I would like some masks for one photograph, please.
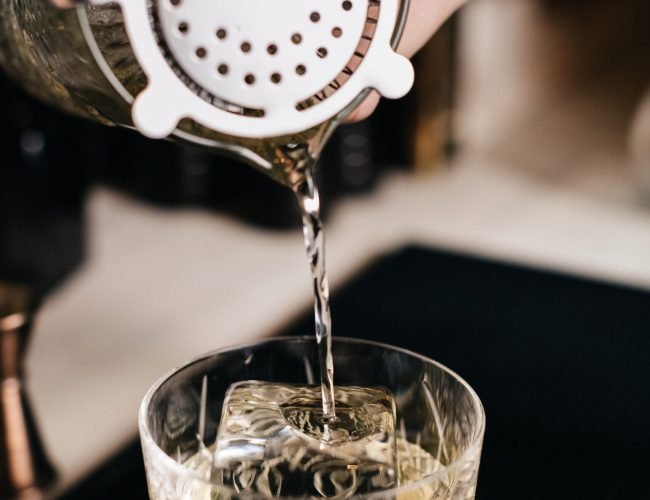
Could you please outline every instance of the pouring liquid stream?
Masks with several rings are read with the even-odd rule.
[[[321,213],[321,204],[319,192],[315,179],[315,166],[322,150],[339,120],[331,120],[311,130],[291,138],[296,141],[275,142],[261,141],[262,155],[271,166],[276,178],[283,178],[283,183],[291,188],[297,200],[302,216],[304,238],[308,261],[310,267],[314,299],[315,334],[318,345],[318,351],[322,400],[322,415],[320,424],[327,439],[331,425],[337,423],[332,346],[332,322],[330,306],[330,294],[325,255],[325,233]]]
[[[323,424],[327,425],[336,421],[336,415],[334,389],[334,368],[332,350],[332,323],[329,299],[329,285],[325,263],[325,237],[323,224],[320,212],[320,200],[319,193],[314,181],[313,168],[313,163],[309,163],[304,172],[305,176],[305,181],[294,190],[302,212],[304,236],[308,259],[311,271],[315,302],[314,306],[315,318],[315,335],[318,343],[321,385],[323,404]]]

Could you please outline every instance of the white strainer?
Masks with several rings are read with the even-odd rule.
[[[121,7],[133,50],[149,81],[147,88],[138,96],[133,105],[133,121],[141,132],[152,137],[165,137],[172,133],[182,119],[189,118],[211,129],[234,136],[257,138],[286,135],[301,132],[324,122],[340,113],[366,89],[373,88],[388,98],[400,98],[410,90],[414,77],[412,63],[392,50],[391,42],[403,11],[403,0],[117,0]],[[115,0],[91,0],[96,4],[113,3]]]

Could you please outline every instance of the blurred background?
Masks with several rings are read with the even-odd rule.
[[[554,350],[570,352],[582,373],[617,373],[607,395],[648,378],[642,332],[650,325],[650,48],[648,0],[473,0],[438,33],[416,58],[417,86],[406,100],[384,103],[370,120],[340,128],[323,156],[319,171],[326,211],[329,273],[333,287],[335,335],[375,338],[421,350],[461,372],[483,397],[495,435],[489,432],[478,498],[538,498],[503,490],[512,478],[505,474],[506,462],[533,448],[532,441],[513,445],[512,433],[526,434],[524,424],[552,406],[575,416],[597,412],[608,425],[579,433],[588,416],[569,420],[568,442],[589,451],[595,440],[608,441],[629,472],[635,451],[648,444],[641,417],[648,414],[647,389],[596,407],[603,381],[554,394],[548,391],[506,420],[503,407],[540,387],[571,380],[571,375],[555,373],[542,359],[541,338]],[[59,480],[48,496],[74,498],[145,498],[138,465],[136,411],[144,392],[159,375],[202,352],[283,332],[309,334],[310,286],[298,214],[291,192],[238,162],[170,143],[149,141],[130,131],[104,127],[64,115],[30,98],[10,78],[0,77],[0,282],[28,290],[39,308],[27,360],[29,394],[45,448]],[[522,357],[540,370],[504,400],[503,379],[491,375],[521,368]],[[620,490],[600,487],[589,495],[547,490],[542,498],[616,498]],[[517,342],[502,345],[503,360],[481,358],[482,343],[504,338],[507,332]],[[588,349],[594,341],[606,352],[620,348],[613,360]],[[553,467],[562,445],[534,467]],[[635,403],[629,414],[607,414],[607,407],[623,408]],[[577,393],[593,393],[595,400],[574,401]],[[383,314],[372,306],[384,297]],[[110,490],[127,477],[125,490]],[[389,318],[391,330],[377,331]],[[619,434],[605,437],[614,426]]]

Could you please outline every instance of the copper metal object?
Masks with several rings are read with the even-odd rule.
[[[36,308],[36,303],[27,288],[0,283],[0,499],[34,500],[43,498],[43,491],[54,482],[56,474],[46,455],[37,431],[24,388],[23,379],[24,375],[23,362],[31,330],[32,322]]]

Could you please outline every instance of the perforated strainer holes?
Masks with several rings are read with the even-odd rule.
[[[257,28],[248,10],[254,5],[262,18],[273,18],[277,9],[273,2],[258,0],[249,3],[235,0],[233,9],[222,10],[221,0],[202,2],[195,0],[146,0],[160,48],[178,78],[194,93],[213,106],[242,116],[260,116],[265,108],[292,106],[302,110],[318,104],[342,88],[356,70],[367,51],[365,44],[370,45],[377,22],[376,12],[383,6],[394,2],[341,0],[295,2],[296,11],[286,18],[296,22],[276,23],[262,29]]]
[[[300,111],[307,110],[326,100],[343,88],[357,70],[366,56],[376,33],[382,3],[378,0],[369,0],[366,8],[362,9],[366,12],[365,25],[362,35],[353,54],[345,66],[337,76],[319,91],[312,96],[297,104],[296,109]],[[338,6],[344,12],[358,11],[360,4],[349,0],[339,1]],[[344,32],[343,24],[336,24],[331,29],[331,36],[336,40],[342,39]],[[322,58],[328,57],[328,49],[326,44],[316,49],[315,56]],[[339,17],[343,23],[343,13]],[[333,46],[329,50],[334,51]]]
[[[269,80],[273,68],[263,77],[253,69],[239,73],[237,66],[224,56],[232,55],[233,51],[240,53],[241,43],[248,41],[251,45],[251,52],[260,49],[265,50],[266,45],[256,46],[256,39],[247,37],[238,38],[238,32],[225,19],[212,24],[202,23],[200,19],[193,18],[193,0],[147,0],[157,43],[165,59],[176,75],[189,90],[211,106],[232,114],[247,117],[261,118],[265,116],[264,109],[242,105],[230,96],[218,95],[219,86],[248,89],[253,93],[263,79],[268,86],[273,85]],[[230,41],[234,42],[233,48],[223,50]],[[204,9],[199,9],[199,17]],[[204,2],[212,4],[216,2]]]
[[[177,30],[179,34],[184,36],[185,35],[189,32],[189,27],[190,29],[188,22],[182,21],[184,22],[180,22],[177,26]],[[182,1],[183,0],[169,0],[171,5],[171,6],[176,7],[180,6]]]

